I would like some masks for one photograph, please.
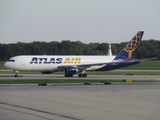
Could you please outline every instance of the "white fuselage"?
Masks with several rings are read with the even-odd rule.
[[[103,55],[97,56],[92,55],[88,56],[82,56],[72,55],[65,56],[59,55],[55,56],[51,55],[22,55],[24,56],[19,56],[13,57],[8,61],[5,63],[5,67],[6,67],[13,70],[18,71],[57,71],[62,70],[61,67],[66,66],[75,66],[76,68],[79,66],[83,65],[84,67],[88,65],[90,66],[86,67],[86,70],[94,70],[98,69],[102,67],[107,64],[99,64],[102,63],[107,63],[112,62],[115,57],[116,56],[101,56]]]

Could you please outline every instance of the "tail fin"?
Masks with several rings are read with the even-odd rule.
[[[123,49],[115,58],[114,60],[122,59],[131,58],[135,58],[138,51],[138,49],[140,45],[141,41],[144,31],[138,31],[138,33],[132,38],[133,39],[128,42],[128,43]]]

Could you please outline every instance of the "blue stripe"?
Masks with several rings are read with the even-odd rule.
[[[138,61],[131,63],[126,63],[128,62],[124,63],[112,64],[108,64],[101,68],[94,71],[105,71],[114,70],[119,68],[126,67],[132,65],[134,65],[140,63],[140,61]]]

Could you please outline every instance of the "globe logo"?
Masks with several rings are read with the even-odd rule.
[[[140,44],[141,39],[142,37],[139,31],[131,41],[130,39],[130,41],[124,48],[124,52],[125,50],[128,54],[128,58],[132,58],[132,53],[137,49]]]

